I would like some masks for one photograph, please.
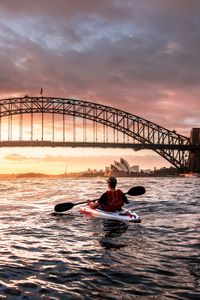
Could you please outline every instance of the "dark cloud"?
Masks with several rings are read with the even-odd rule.
[[[68,18],[70,21],[76,18],[81,19],[84,17],[92,18],[92,15],[104,18],[113,19],[118,21],[127,17],[131,15],[133,8],[129,1],[122,2],[118,0],[104,0],[100,1],[96,0],[57,0],[43,0],[41,1],[37,0],[33,1],[29,0],[9,0],[5,1],[1,0],[0,3],[0,7],[4,12],[13,16],[27,16],[36,17],[36,18],[41,16],[51,18]]]
[[[175,128],[188,135],[190,128],[199,126],[200,64],[200,2],[183,0],[116,1],[92,1],[82,0],[68,1],[54,0],[42,1],[9,0],[0,2],[0,61],[1,65],[0,80],[0,88],[2,97],[27,94],[36,95],[43,85],[45,95],[52,96],[78,98],[101,103],[125,110],[171,129]]]

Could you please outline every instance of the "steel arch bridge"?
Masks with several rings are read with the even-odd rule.
[[[177,168],[183,170],[191,170],[188,161],[190,151],[196,151],[199,146],[191,144],[189,138],[151,122],[133,114],[107,106],[95,103],[79,100],[62,98],[44,97],[32,97],[27,96],[19,98],[0,99],[0,147],[48,146],[55,147],[59,146],[66,147],[77,147],[130,148],[136,150],[147,149],[151,149],[160,155]],[[45,124],[48,124],[48,136],[45,132]],[[41,133],[36,137],[36,122],[38,127],[37,130]],[[56,134],[57,127],[59,127],[59,133]],[[38,119],[41,121],[38,126]]]

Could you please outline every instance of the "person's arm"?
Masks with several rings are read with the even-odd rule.
[[[87,203],[92,209],[94,209],[101,205],[103,206],[106,202],[107,200],[107,193],[103,193],[98,201],[92,202],[88,200]]]
[[[89,200],[88,199],[87,203],[90,207],[91,208],[93,209],[98,207],[100,205],[98,201],[93,202]]]
[[[122,197],[123,203],[128,204],[129,202],[129,201],[124,193],[122,191]]]

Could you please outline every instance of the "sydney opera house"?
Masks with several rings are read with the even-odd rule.
[[[138,165],[132,166],[130,166],[128,162],[125,159],[121,158],[120,157],[120,162],[114,161],[114,164],[111,164],[110,168],[112,173],[138,173],[139,171],[139,167]]]

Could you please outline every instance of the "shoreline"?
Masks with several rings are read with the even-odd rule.
[[[59,174],[54,174],[34,173],[19,173],[17,174],[0,174],[0,180],[19,179],[32,179],[45,178],[54,179],[62,178],[69,179],[90,178],[107,178],[108,176],[112,176],[112,174],[107,175],[101,174],[89,174],[79,173]],[[199,176],[191,174],[147,174],[141,173],[139,174],[113,174],[113,176],[115,176],[119,178],[130,178],[149,177],[165,177],[192,178],[199,178]]]

